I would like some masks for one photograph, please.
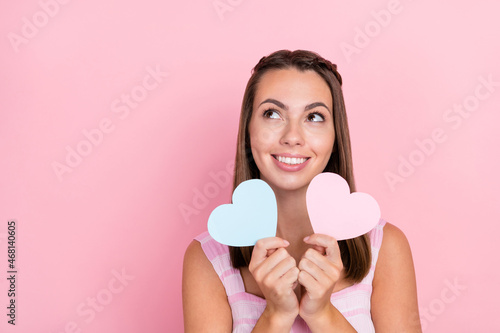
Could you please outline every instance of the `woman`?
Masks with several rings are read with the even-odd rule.
[[[322,172],[335,172],[345,178],[350,186],[351,192],[355,191],[349,133],[341,88],[342,80],[334,65],[313,52],[299,50],[295,51],[281,50],[261,59],[254,69],[247,85],[242,105],[238,138],[233,189],[244,180],[259,178],[267,182],[275,192],[278,208],[277,236],[259,240],[253,248],[233,248],[217,243],[206,233],[199,236],[189,246],[184,257],[183,290],[185,332],[374,332],[420,332],[415,276],[410,248],[407,239],[398,228],[382,220],[370,233],[353,239],[338,242],[330,236],[314,233],[309,220],[305,199],[307,187],[314,176]]]

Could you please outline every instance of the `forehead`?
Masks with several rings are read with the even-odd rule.
[[[263,74],[258,83],[254,101],[254,107],[267,98],[275,98],[286,104],[291,103],[306,104],[320,101],[332,107],[332,97],[330,89],[327,83],[319,74],[312,70],[300,71],[291,67],[290,69],[273,69]]]

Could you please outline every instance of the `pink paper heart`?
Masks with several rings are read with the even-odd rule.
[[[306,196],[307,209],[314,232],[329,235],[339,240],[354,238],[368,232],[375,227],[379,220],[381,215],[379,206],[375,199],[368,194],[360,192],[351,193],[348,184],[340,175],[333,173],[321,173],[312,180],[308,188]]]

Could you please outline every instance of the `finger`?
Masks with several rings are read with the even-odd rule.
[[[249,267],[250,272],[254,275],[255,278],[260,280],[267,276],[271,271],[276,269],[276,266],[286,259],[290,257],[293,261],[288,268],[292,267],[296,264],[294,259],[288,253],[285,248],[279,248],[270,256],[262,259],[258,259],[254,260],[253,255]],[[280,276],[286,272],[285,270]]]
[[[289,270],[294,268],[295,266],[296,268],[296,262],[294,258],[289,255],[286,255],[288,256],[284,258],[275,264],[272,267],[270,263],[268,266],[266,261],[266,266],[271,267],[266,279],[269,279],[269,281],[275,281],[283,277]],[[269,258],[267,261],[269,262],[270,260],[275,258]]]
[[[338,278],[340,270],[342,270],[343,266],[342,260],[339,253],[337,257],[332,258],[332,257],[325,256],[321,254],[317,251],[311,248],[304,253],[301,261],[305,259],[309,261],[323,271],[324,271],[327,276],[331,276],[334,280]]]
[[[284,295],[288,296],[292,295],[296,298],[295,293],[294,295],[294,290],[298,283],[298,276],[300,271],[297,267],[293,267],[282,276],[275,284],[276,291],[279,295],[284,296]]]
[[[281,278],[283,282],[290,285],[291,286],[291,290],[295,288],[298,281],[298,278],[300,271],[296,266],[288,270]]]
[[[267,238],[264,238],[257,241],[254,247],[252,254],[256,260],[261,261],[267,257],[269,250],[275,250],[282,247],[287,247],[289,244],[289,242],[281,238],[277,237],[271,237]]]
[[[308,251],[307,249],[302,258],[305,258],[311,261],[316,265],[320,266],[323,269],[327,268],[323,266],[333,263],[332,262],[332,260],[328,257],[322,254],[316,250],[312,248],[308,249]]]
[[[313,279],[322,284],[326,280],[328,280],[328,277],[324,270],[313,262],[306,258],[302,258],[300,262],[299,263],[298,268],[302,271],[307,272]]]
[[[271,249],[267,250],[267,255],[268,257],[272,255],[277,249]]]
[[[320,254],[324,256],[325,254],[326,256],[326,248],[321,246],[315,245],[313,245],[312,248],[316,251],[320,253]]]
[[[301,270],[298,275],[298,282],[305,288],[307,293],[310,293],[311,291],[316,289],[318,282],[306,271]]]
[[[335,238],[327,235],[321,234],[314,234],[310,236],[305,238],[304,237],[304,242],[313,246],[318,247],[324,248],[327,256],[335,256],[340,252],[339,249],[337,241]],[[321,252],[323,251],[318,251]]]

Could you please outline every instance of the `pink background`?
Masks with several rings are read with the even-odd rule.
[[[498,132],[500,96],[500,30],[498,1],[437,1],[383,0],[359,2],[331,1],[274,1],[210,0],[185,2],[28,0],[0,4],[0,154],[0,319],[1,332],[182,332],[181,271],[184,250],[193,237],[206,229],[207,217],[216,206],[228,202],[232,188],[226,180],[234,155],[240,103],[252,67],[263,56],[279,49],[311,49],[338,64],[342,76],[352,138],[357,187],[378,199],[384,218],[404,230],[412,246],[418,283],[419,301],[424,332],[500,332],[498,305],[500,271],[492,254],[497,252],[500,215],[497,190],[499,183]],[[7,220],[17,220],[17,326],[7,325]],[[66,164],[68,149],[83,153],[58,177],[52,164]],[[392,187],[386,178],[388,173],[401,178]],[[93,144],[85,137],[85,130],[94,135]],[[120,99],[133,94],[129,106]],[[462,116],[452,108],[464,104]],[[159,71],[156,81],[148,74]],[[481,80],[497,82],[487,87]],[[115,279],[122,271],[127,277]]]

